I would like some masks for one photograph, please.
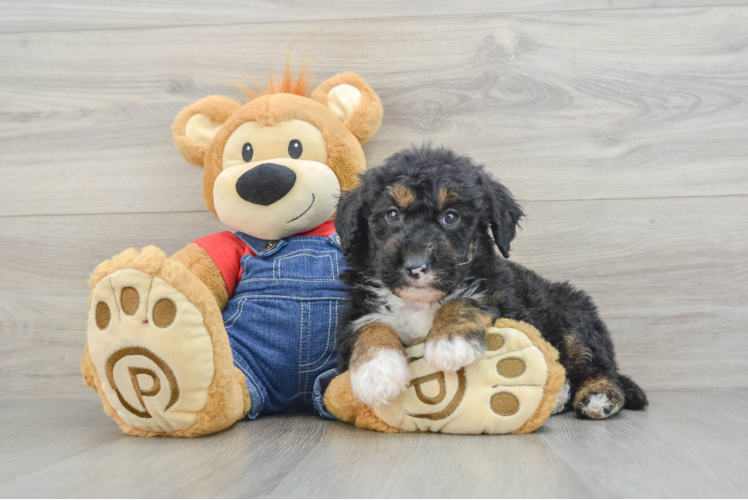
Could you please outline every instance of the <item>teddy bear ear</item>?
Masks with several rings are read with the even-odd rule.
[[[177,116],[172,126],[173,138],[183,157],[189,162],[198,166],[203,166],[206,153],[217,131],[228,118],[242,106],[238,102],[220,95],[215,95],[204,98],[191,105],[184,108]]]
[[[381,124],[383,112],[381,101],[377,95],[359,75],[352,73],[343,73],[326,80],[313,91],[311,98],[329,108],[357,138],[362,145],[377,132]]]

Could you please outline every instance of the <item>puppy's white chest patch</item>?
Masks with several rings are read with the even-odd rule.
[[[407,302],[403,301],[404,304],[400,307],[393,307],[392,311],[385,311],[382,322],[389,324],[395,329],[402,343],[406,346],[410,346],[418,340],[426,337],[431,329],[435,315],[439,308],[439,303],[427,304],[416,302]]]
[[[383,300],[377,312],[365,316],[357,320],[356,328],[372,322],[378,322],[390,325],[394,328],[403,344],[407,347],[426,337],[430,330],[435,316],[441,306],[440,302],[429,303],[406,301],[388,291],[383,291],[379,293]]]

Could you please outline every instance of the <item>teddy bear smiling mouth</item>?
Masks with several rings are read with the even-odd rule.
[[[310,204],[307,208],[306,210],[296,217],[286,222],[289,223],[297,220],[300,218],[308,212],[314,204],[315,200],[315,196],[312,192],[312,200]]]

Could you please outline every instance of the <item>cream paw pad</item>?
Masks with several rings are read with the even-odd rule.
[[[458,434],[503,434],[532,432],[543,424],[553,410],[557,396],[565,380],[564,370],[558,362],[558,352],[544,340],[534,327],[524,323],[503,319],[486,329],[487,350],[480,358],[463,368],[450,372],[436,371],[423,361],[425,343],[414,345],[406,349],[411,377],[411,385],[391,403],[364,409],[352,404],[339,404],[345,393],[341,386],[345,381],[345,376],[338,377],[327,391],[326,402],[332,410],[338,409],[342,415],[332,412],[342,420],[351,421],[360,426],[386,431],[435,432]]]

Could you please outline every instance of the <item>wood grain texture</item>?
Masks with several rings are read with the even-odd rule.
[[[744,497],[748,492],[748,431],[748,391],[713,391],[651,392],[652,407],[644,412],[625,411],[608,421],[582,421],[568,413],[552,417],[537,433],[523,436],[456,436],[427,434],[385,435],[310,416],[281,416],[241,422],[221,434],[197,439],[144,439],[125,436],[103,412],[94,396],[82,400],[0,401],[2,461],[0,495],[4,497],[349,497],[563,497]]]
[[[382,0],[375,2],[367,0],[330,0],[323,2],[308,0],[289,2],[266,0],[223,0],[207,2],[196,0],[126,0],[111,0],[104,2],[93,0],[26,0],[22,1],[2,0],[0,4],[0,33],[108,29],[173,26],[332,20],[340,19],[389,18],[419,16],[449,16],[453,15],[578,10],[679,7],[714,5],[746,5],[744,0],[507,0],[500,1],[474,0],[413,0],[406,2],[395,0]]]
[[[385,115],[382,131],[364,147],[371,166],[402,147],[428,139],[460,149],[490,166],[523,200],[554,200],[733,195],[748,194],[748,141],[744,140],[748,123],[748,7],[619,10],[281,23],[122,30],[0,34],[0,176],[0,215],[78,214],[193,211],[202,209],[200,170],[187,166],[172,144],[169,125],[180,108],[214,92],[242,98],[228,80],[246,81],[243,70],[261,80],[269,67],[280,68],[287,51],[312,58],[317,83],[341,70],[361,73],[384,99]]]
[[[528,216],[514,246],[513,259],[554,280],[569,280],[591,293],[612,332],[622,370],[648,389],[703,387],[746,387],[748,303],[748,197],[557,202],[529,202],[524,205]],[[131,246],[139,248],[153,243],[171,254],[195,238],[225,229],[209,212],[188,213],[18,217],[0,218],[0,311],[2,396],[37,397],[47,395],[77,397],[91,390],[82,385],[78,364],[85,336],[88,289],[85,278],[98,263]]]

